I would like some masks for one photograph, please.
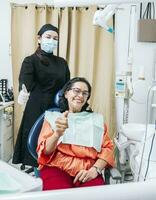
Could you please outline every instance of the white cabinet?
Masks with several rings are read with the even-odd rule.
[[[4,105],[2,109],[0,106],[0,159],[5,161],[7,162],[12,158],[13,148],[13,105],[6,105],[5,107]]]

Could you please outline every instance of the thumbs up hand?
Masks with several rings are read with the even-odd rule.
[[[23,83],[22,85],[22,89],[19,94],[18,99],[18,103],[21,105],[23,105],[28,101],[30,93],[28,93],[28,92],[25,85]]]
[[[26,93],[28,93],[27,89],[25,85],[26,84],[22,84],[22,91]]]
[[[66,118],[68,117],[69,111],[65,111],[63,114],[63,117]]]
[[[62,116],[63,117],[58,117],[55,122],[56,126],[55,133],[53,133],[59,137],[61,137],[64,133],[65,131],[68,127],[68,115],[69,111],[65,111]]]

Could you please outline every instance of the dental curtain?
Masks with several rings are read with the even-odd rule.
[[[97,112],[103,113],[105,121],[108,125],[110,136],[113,137],[116,129],[115,114],[114,82],[115,69],[114,62],[114,36],[102,28],[93,26],[92,22],[94,14],[98,7],[93,7],[81,8],[77,7],[67,8],[55,8],[50,6],[30,4],[26,5],[22,5],[12,4],[12,27],[11,38],[12,55],[13,77],[15,104],[14,129],[15,140],[16,139],[24,107],[17,104],[18,88],[18,78],[22,62],[25,57],[33,53],[37,47],[37,32],[42,25],[46,23],[51,23],[59,28],[59,50],[55,54],[65,58],[68,62],[71,73],[71,77],[80,76],[86,77],[92,85],[92,96],[90,100],[90,104],[93,110]],[[112,19],[108,22],[112,26],[113,21]]]

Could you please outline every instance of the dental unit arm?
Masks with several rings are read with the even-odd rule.
[[[108,25],[107,24],[108,20],[115,14],[117,7],[117,5],[113,4],[109,4],[111,5],[107,5],[104,9],[100,10],[97,10],[94,15],[93,20],[93,25],[97,25],[101,27],[106,29],[107,31],[111,33],[114,32],[113,28]]]

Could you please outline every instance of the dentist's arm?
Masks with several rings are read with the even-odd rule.
[[[35,76],[36,78],[35,71],[35,63],[34,65],[35,60],[34,56],[29,56],[25,58],[22,64],[19,76],[19,91],[23,90],[22,89],[22,84],[25,84],[26,87],[28,92],[31,92],[35,86],[36,84],[36,80]]]

